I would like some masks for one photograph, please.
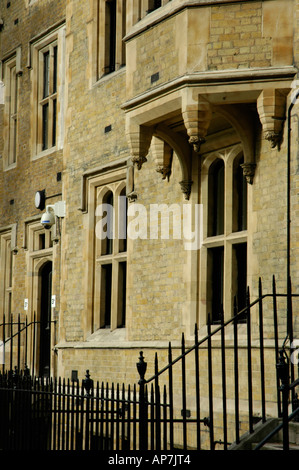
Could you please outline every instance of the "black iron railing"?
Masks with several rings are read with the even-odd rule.
[[[88,374],[83,382],[38,378],[32,378],[28,369],[20,373],[19,362],[27,358],[25,332],[35,325],[17,322],[16,335],[10,340],[18,345],[16,353],[10,352],[13,359],[9,372],[0,374],[0,443],[3,448],[28,448],[38,444],[39,448],[73,450],[77,449],[152,450],[228,449],[231,443],[240,443],[243,433],[253,434],[256,421],[266,422],[267,415],[282,418],[286,428],[286,406],[292,401],[294,412],[296,397],[294,390],[299,381],[293,378],[297,372],[292,361],[286,363],[292,385],[287,388],[288,397],[283,394],[280,370],[277,366],[281,358],[281,340],[285,338],[283,345],[284,354],[290,359],[293,351],[290,339],[290,318],[288,314],[296,297],[288,288],[288,295],[276,293],[276,282],[273,276],[272,293],[263,294],[261,280],[259,280],[259,297],[251,303],[249,289],[245,308],[238,313],[236,302],[233,316],[226,322],[221,312],[221,323],[214,325],[208,317],[206,333],[201,336],[195,324],[194,339],[186,341],[183,333],[179,346],[169,343],[167,358],[154,356],[154,374],[146,379],[147,365],[143,350],[140,354],[137,364],[139,382],[133,386],[95,383]],[[30,357],[30,371],[34,370],[35,346]],[[35,335],[33,327],[30,336],[33,345]],[[37,436],[35,442],[31,442],[31,436]],[[32,431],[29,437],[28,425]]]
[[[155,359],[155,375],[145,380],[146,364],[142,352],[139,361],[140,385],[140,408],[142,416],[147,416],[149,405],[147,399],[149,386],[155,393],[155,410],[151,412],[154,417],[155,428],[151,428],[149,436],[145,425],[140,430],[140,442],[143,449],[173,449],[178,445],[185,449],[212,449],[219,448],[228,449],[231,442],[240,443],[240,435],[247,432],[251,435],[254,431],[254,424],[259,421],[266,422],[267,408],[269,416],[273,415],[273,404],[276,403],[276,416],[283,417],[279,374],[276,368],[279,358],[279,344],[285,333],[289,339],[290,317],[285,313],[282,323],[282,314],[278,319],[278,299],[287,301],[283,312],[289,312],[292,308],[292,299],[299,296],[291,294],[291,287],[288,295],[276,293],[276,284],[274,276],[271,294],[263,294],[261,278],[259,282],[259,298],[250,303],[250,294],[248,289],[246,307],[238,313],[235,302],[235,315],[225,323],[222,311],[220,325],[213,325],[208,317],[207,334],[203,339],[198,339],[198,331],[195,325],[194,344],[186,350],[184,335],[182,335],[181,353],[176,359],[172,360],[172,347],[169,343],[168,364],[159,370],[157,355]],[[272,309],[272,322],[270,334],[269,311],[267,315],[267,342],[271,341],[273,353],[272,370],[268,360],[266,368],[265,361],[264,312],[265,302],[269,301],[266,307]],[[167,391],[162,394],[168,397],[167,417],[161,412],[160,383],[163,379]],[[293,362],[289,361],[290,376],[294,377],[295,371]],[[266,389],[266,384],[270,377],[273,383],[271,387]],[[207,399],[204,404],[201,396],[204,388]],[[227,371],[228,363],[231,367],[229,384]],[[181,439],[174,439],[175,428]],[[181,370],[175,372],[174,369],[178,364]],[[292,353],[292,342],[290,342],[290,356]],[[167,433],[167,444],[165,447],[165,433]],[[181,409],[181,417],[177,413],[177,409]],[[232,430],[232,420],[234,420],[234,434]],[[254,320],[253,326],[253,312],[256,308]],[[175,385],[175,378],[181,385]],[[228,400],[231,408],[228,414]],[[269,344],[265,353],[269,354]],[[242,340],[238,330],[242,331]],[[246,397],[243,391],[246,387]],[[175,394],[178,399],[174,402]],[[254,354],[254,368],[252,363]],[[247,425],[240,426],[240,422]],[[215,393],[216,382],[218,387]],[[279,335],[279,329],[283,330]]]
[[[131,392],[129,387],[126,391],[124,385],[108,387],[108,384],[93,383],[87,370],[86,380],[70,382],[69,380],[32,378],[28,375],[20,374],[4,375],[0,376],[0,450],[105,450],[114,449],[119,450],[136,449],[137,443],[136,439],[137,411],[136,386]]]
[[[282,430],[282,447],[284,451],[289,451],[290,447],[289,430],[289,423],[292,421],[298,422],[299,418],[299,403],[297,395],[294,392],[297,386],[299,386],[299,379],[296,379],[294,382],[290,383],[290,375],[289,358],[284,347],[279,352],[279,359],[277,365],[278,376],[280,383],[278,390],[282,397],[282,410],[281,415],[282,419],[280,424],[267,435],[253,450],[259,450],[272,439]],[[289,414],[290,401],[292,405],[292,412]],[[292,397],[292,400],[290,400],[290,393]]]
[[[39,330],[41,322],[36,320],[35,313],[32,321],[28,321],[27,316],[15,315],[11,314],[8,320],[4,314],[2,318],[2,323],[0,323],[0,363],[2,366],[2,375],[7,371],[13,371],[15,368],[19,371],[26,369],[30,365],[31,374],[34,375],[37,367],[38,343]],[[54,324],[57,322],[53,320],[50,324]]]

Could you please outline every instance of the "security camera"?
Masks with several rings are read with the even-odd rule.
[[[45,229],[49,230],[55,223],[55,217],[53,211],[48,208],[47,208],[46,212],[42,215],[41,219],[41,223]]]

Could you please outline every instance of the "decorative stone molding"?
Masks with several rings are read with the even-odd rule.
[[[281,131],[278,133],[277,133],[273,131],[266,131],[264,135],[266,140],[270,142],[271,146],[271,148],[274,148],[279,145],[282,138],[282,131]]]
[[[132,161],[137,167],[139,171],[141,169],[143,164],[146,162],[147,162],[147,158],[144,156],[132,156]]]
[[[193,183],[192,181],[182,181],[178,184],[180,184],[181,188],[186,200],[189,200],[191,192],[191,187]]]
[[[182,113],[183,117],[184,123],[186,127],[190,145],[191,145],[196,153],[199,153],[200,151],[201,144],[205,142],[206,135],[210,124],[212,114],[211,111],[211,107],[209,102],[200,96],[198,96],[198,100],[192,102],[192,98],[188,96],[183,105]]]
[[[243,170],[243,173],[245,177],[247,182],[252,185],[255,172],[256,164],[252,163],[242,163],[241,166]]]
[[[154,159],[156,166],[156,171],[162,174],[162,180],[170,177],[172,165],[173,150],[170,145],[169,145],[164,141],[154,136],[152,140],[151,149]]]
[[[136,192],[132,191],[131,193],[126,194],[126,196],[130,203],[134,202],[137,198],[138,197]]]
[[[149,149],[151,143],[153,132],[153,128],[136,124],[130,121],[127,124],[127,132],[126,130],[128,144],[130,149],[131,160],[137,167],[139,171],[142,167],[142,166],[147,160],[146,156],[148,155]]]
[[[285,120],[286,98],[284,93],[276,89],[264,89],[257,99],[257,108],[263,129],[264,138],[271,143],[271,148],[279,147],[282,139],[283,125]]]

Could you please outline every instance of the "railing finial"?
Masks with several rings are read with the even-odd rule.
[[[139,362],[135,365],[137,365],[137,369],[140,376],[139,384],[144,383],[144,378],[147,367],[147,363],[144,361],[143,352],[144,351],[140,351]]]

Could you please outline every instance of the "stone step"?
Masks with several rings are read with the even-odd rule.
[[[289,425],[289,450],[299,450],[299,423],[297,422],[290,422]],[[283,450],[283,433],[281,429],[273,439],[263,446],[262,450]],[[253,444],[251,449],[255,449],[253,448],[258,444]]]
[[[272,443],[267,443],[267,444],[263,446],[261,450],[283,450],[283,446],[282,442],[270,442]],[[294,450],[299,451],[299,445],[289,443],[289,450]],[[256,446],[258,444],[252,444],[252,451]]]

